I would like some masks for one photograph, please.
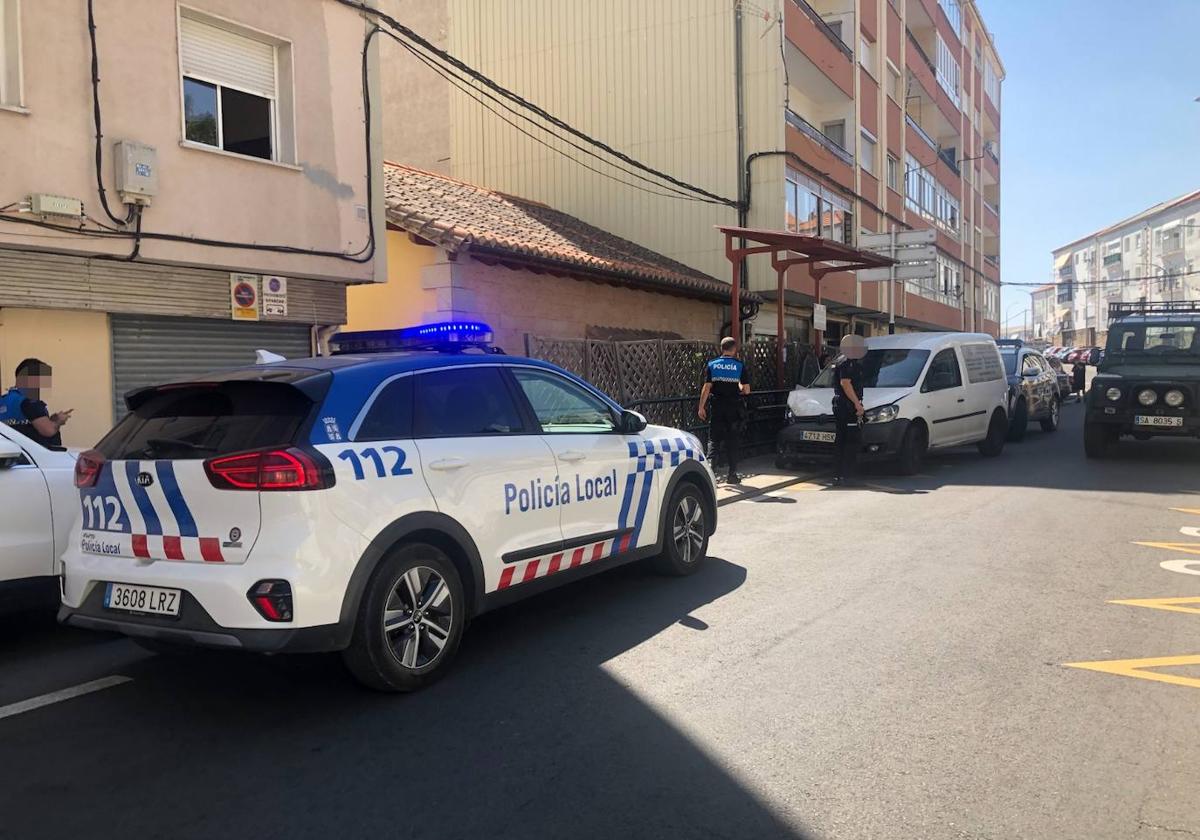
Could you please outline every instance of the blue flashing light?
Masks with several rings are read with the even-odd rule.
[[[489,349],[493,338],[492,328],[485,323],[468,321],[449,321],[384,330],[340,332],[331,338],[335,354],[393,352],[407,350],[433,350],[450,351],[471,347]]]

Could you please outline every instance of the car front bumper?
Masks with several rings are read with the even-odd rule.
[[[1109,406],[1090,406],[1086,418],[1086,423],[1117,428],[1120,434],[1130,434],[1171,437],[1200,437],[1200,416],[1177,413],[1164,413],[1160,411],[1148,411],[1144,413],[1150,416],[1174,416],[1182,418],[1182,426],[1153,426],[1136,424],[1135,419],[1139,413],[1124,407]]]
[[[779,457],[805,461],[828,461],[834,458],[836,451],[836,443],[804,440],[805,431],[836,433],[836,424],[830,420],[814,422],[795,422],[781,430],[777,437],[776,452]],[[898,454],[911,421],[907,419],[898,419],[885,423],[864,424],[861,431],[862,444],[858,458],[863,461],[892,459]]]

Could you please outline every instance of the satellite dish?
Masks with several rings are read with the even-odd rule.
[[[286,357],[271,352],[264,349],[258,349],[256,352],[256,364],[267,364],[287,361]]]

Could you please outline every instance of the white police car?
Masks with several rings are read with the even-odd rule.
[[[696,570],[716,523],[715,483],[696,438],[678,430],[653,426],[573,376],[545,362],[485,352],[486,325],[444,324],[384,333],[351,333],[339,337],[343,355],[262,364],[127,394],[130,412],[93,450],[80,456],[75,474],[83,513],[63,558],[64,596],[59,619],[70,625],[125,633],[154,648],[184,644],[263,651],[342,651],[345,662],[362,683],[383,690],[419,689],[444,671],[470,618],[497,606],[622,563],[652,556],[663,571],[683,576]],[[410,350],[382,353],[351,351],[395,345],[396,335]]]

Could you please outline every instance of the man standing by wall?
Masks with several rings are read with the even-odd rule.
[[[19,363],[16,369],[16,386],[8,391],[0,402],[0,421],[21,432],[44,447],[62,447],[60,430],[68,421],[74,409],[49,414],[45,401],[41,400],[42,392],[51,388],[51,366],[38,359],[28,358]]]
[[[737,465],[741,428],[744,421],[743,398],[750,393],[749,374],[741,360],[736,357],[738,346],[734,337],[725,337],[720,344],[722,355],[708,362],[705,371],[705,378],[699,402],[698,415],[701,420],[708,420],[710,427],[710,451],[719,445],[723,450],[728,470],[727,482],[734,484],[738,482]],[[711,406],[707,405],[711,396]]]

